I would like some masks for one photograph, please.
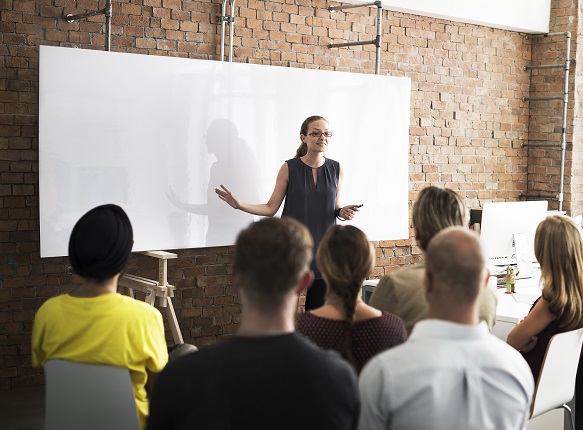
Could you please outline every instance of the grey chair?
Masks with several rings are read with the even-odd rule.
[[[45,363],[46,387],[46,405],[45,430],[139,430],[139,423],[130,375],[128,369],[112,366],[77,363],[65,360],[50,360]]]
[[[567,412],[572,430],[575,430],[574,418],[571,410],[567,404],[573,398],[575,391],[575,386],[578,364],[580,359],[583,340],[583,328],[554,335],[549,342],[539,377],[536,386],[529,420],[557,408],[563,408]]]

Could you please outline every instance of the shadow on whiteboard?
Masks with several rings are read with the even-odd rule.
[[[187,191],[192,187],[203,187],[204,184],[190,182],[191,173],[185,170],[176,171],[167,194],[168,200],[179,210],[169,213],[169,223],[172,227],[171,231],[177,244],[181,242],[181,236],[190,223],[189,216],[196,216],[203,217],[208,224],[205,245],[214,246],[219,243],[229,242],[242,229],[254,220],[253,215],[234,209],[218,198],[214,190],[221,184],[228,184],[236,195],[241,196],[242,201],[255,202],[259,200],[257,189],[257,179],[255,174],[257,167],[254,155],[248,144],[239,137],[237,127],[233,122],[226,119],[217,119],[212,122],[202,143],[207,148],[208,154],[213,155],[217,160],[210,166],[210,176],[206,186],[206,199],[202,202],[190,202],[189,196],[193,194]]]

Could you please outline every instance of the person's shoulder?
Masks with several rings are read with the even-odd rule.
[[[486,341],[481,344],[484,349],[484,355],[489,355],[488,364],[491,367],[498,367],[502,369],[506,369],[511,372],[519,372],[532,377],[532,373],[522,354],[503,340],[489,333],[486,337]]]
[[[305,359],[314,365],[321,366],[324,372],[335,373],[339,371],[344,372],[348,371],[349,374],[353,372],[351,367],[340,355],[337,351],[331,350],[325,350],[315,345],[311,342],[300,335],[294,336],[294,340],[297,344],[298,353],[307,358]]]
[[[497,357],[500,360],[499,365],[501,370],[505,370],[510,377],[519,381],[525,387],[530,387],[529,390],[534,390],[535,380],[534,382],[532,371],[521,353],[501,339],[496,338],[492,335],[495,339],[498,351],[494,351],[493,356]]]
[[[118,300],[121,307],[136,314],[145,316],[146,317],[154,317],[156,318],[161,315],[160,311],[152,305],[125,295],[117,293],[115,298]]]
[[[405,267],[385,275],[380,279],[378,284],[375,288],[373,292],[378,294],[382,292],[387,294],[391,291],[399,291],[401,290],[411,292],[415,289],[423,288],[424,271],[423,267],[416,265]]]
[[[163,371],[165,378],[181,378],[187,375],[191,377],[201,373],[206,374],[211,374],[214,370],[227,365],[224,361],[233,358],[235,351],[230,351],[230,341],[220,344],[204,347],[190,353],[177,357],[168,363]]]
[[[391,281],[395,283],[397,282],[410,281],[414,280],[416,281],[423,280],[425,271],[425,266],[421,263],[417,263],[412,265],[404,267],[400,269],[383,276],[381,279],[381,282],[384,278],[386,282]]]
[[[310,322],[313,321],[313,315],[309,312],[305,311],[307,312],[297,313],[295,317],[296,326],[296,330],[301,332],[301,328],[305,326],[310,325]]]
[[[375,355],[366,363],[361,372],[361,377],[366,372],[369,374],[387,374],[392,371],[399,372],[401,366],[397,363],[404,361],[410,361],[410,357],[408,352],[409,346],[407,342],[405,342],[385,350]]]
[[[400,317],[392,313],[386,311],[382,311],[382,314],[379,320],[382,324],[387,326],[392,327],[400,328],[402,326],[404,329],[404,320]]]
[[[44,309],[49,308],[53,306],[55,306],[61,303],[66,296],[66,294],[62,294],[50,298],[45,301],[39,308],[39,311],[44,308]]]
[[[340,164],[338,161],[328,158],[325,159],[325,164],[331,165],[332,166],[336,169],[338,169],[340,168]]]
[[[64,298],[65,294],[59,295],[48,299],[40,306],[35,315],[35,319],[39,320],[45,315],[54,311],[56,308],[60,306]]]
[[[491,305],[496,306],[498,301],[496,292],[491,288],[489,287],[487,288],[482,288],[480,292],[479,300],[481,305]]]

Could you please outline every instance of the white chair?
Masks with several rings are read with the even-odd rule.
[[[575,430],[574,420],[572,412],[567,403],[574,397],[577,370],[583,342],[583,328],[554,335],[549,342],[535,390],[531,412],[529,420],[557,408],[563,408],[567,412],[572,430]]]
[[[45,363],[46,387],[46,415],[45,420],[46,430],[118,430],[139,430],[139,423],[129,370],[124,368],[105,365],[98,365],[78,363],[64,360],[50,360]]]

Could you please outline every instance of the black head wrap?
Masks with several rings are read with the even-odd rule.
[[[108,204],[94,208],[81,217],[72,230],[69,243],[69,257],[72,268],[80,276],[90,278],[104,279],[112,277],[124,269],[128,261],[133,244],[133,230],[127,214],[119,206]]]

